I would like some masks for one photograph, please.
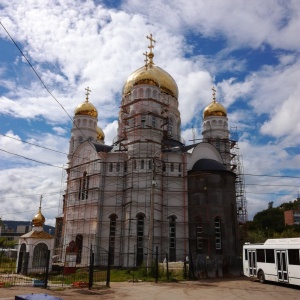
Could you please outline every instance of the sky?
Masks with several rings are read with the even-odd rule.
[[[105,142],[110,145],[117,134],[117,120],[123,86],[130,74],[144,64],[144,54],[149,43],[145,36],[152,33],[155,40],[154,62],[169,73],[176,80],[179,90],[179,109],[181,113],[181,132],[187,144],[192,143],[193,135],[198,139],[202,138],[202,114],[204,109],[212,100],[212,87],[216,87],[216,99],[227,109],[231,138],[238,138],[239,154],[243,165],[248,215],[250,221],[257,212],[267,208],[270,201],[274,206],[297,199],[300,189],[300,124],[299,120],[300,112],[300,0],[146,0],[87,1],[71,0],[41,1],[35,0],[0,0],[0,216],[4,220],[31,220],[38,210],[40,195],[43,195],[42,210],[48,225],[54,225],[56,216],[60,214],[60,206],[66,178],[65,171],[72,119],[75,108],[85,100],[85,88],[91,88],[89,99],[98,110],[98,124],[106,135]]]

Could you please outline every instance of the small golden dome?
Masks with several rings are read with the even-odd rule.
[[[32,220],[33,226],[37,227],[41,227],[43,226],[45,222],[45,218],[41,212],[41,207],[39,207],[39,209],[38,213],[34,216]]]
[[[226,117],[227,116],[227,112],[224,106],[219,103],[215,101],[214,101],[210,104],[204,109],[203,116],[205,118],[209,116],[222,116]]]
[[[146,84],[156,86],[160,88],[161,92],[172,95],[178,100],[178,89],[177,85],[175,81],[170,74],[165,71],[153,63],[146,66],[141,67],[130,75],[127,80],[124,86],[123,90],[123,94],[127,94],[131,91],[132,87],[138,85],[142,84]]]
[[[89,102],[87,98],[82,104],[78,105],[74,112],[75,116],[78,115],[85,115],[90,116],[96,118],[98,117],[98,112],[94,105]]]
[[[224,106],[217,102],[216,99],[216,91],[214,87],[212,88],[213,94],[213,100],[204,110],[203,114],[203,118],[205,118],[211,116],[222,116],[227,117],[227,112]]]
[[[98,126],[97,127],[96,131],[97,129],[97,140],[104,141],[105,137],[105,135],[102,129]]]

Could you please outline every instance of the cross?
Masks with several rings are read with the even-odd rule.
[[[216,92],[215,87],[212,87],[213,93],[213,98],[214,102],[216,99],[215,94],[216,96]]]
[[[152,37],[152,32],[149,37],[147,34],[146,38],[150,40],[150,46],[147,47],[150,49],[150,53],[152,53],[152,49],[154,48],[154,44],[153,46],[152,42],[156,43],[156,42]]]
[[[86,99],[88,102],[88,97],[91,91],[88,86],[86,89],[85,87],[86,93]]]
[[[43,196],[41,194],[40,199],[40,207],[41,209],[42,200]]]
[[[143,61],[145,61],[145,65],[147,68],[148,62],[148,54],[146,50],[146,52],[142,54],[145,56],[145,60]]]

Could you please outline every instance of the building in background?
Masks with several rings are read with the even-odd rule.
[[[300,224],[300,210],[287,210],[289,211],[284,211],[284,215],[285,225],[296,225]]]
[[[245,223],[247,216],[242,169],[239,159],[237,141],[231,140],[228,125],[227,111],[216,99],[215,91],[213,88],[213,99],[203,112],[203,140],[194,140],[192,145],[187,145],[181,136],[181,120],[178,108],[178,87],[172,76],[154,63],[154,39],[149,35],[149,53],[145,53],[145,64],[129,76],[123,88],[118,121],[118,134],[111,145],[106,145],[104,132],[98,126],[98,111],[89,100],[90,91],[87,87],[86,100],[75,109],[71,133],[67,173],[67,184],[61,204],[62,212],[57,219],[60,230],[57,236],[57,252],[64,262],[66,248],[74,242],[78,253],[77,264],[82,264],[81,257],[92,247],[110,250],[113,265],[125,267],[139,266],[143,264],[151,267],[154,251],[158,246],[160,262],[168,253],[169,261],[182,261],[188,258],[196,276],[201,277],[204,269],[207,276],[221,276],[240,271],[228,266],[240,256],[239,223]],[[207,268],[207,261],[214,268]]]

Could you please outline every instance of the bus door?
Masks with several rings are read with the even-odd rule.
[[[256,250],[248,250],[248,254],[249,270],[249,276],[256,276],[256,270],[257,266],[256,261]]]
[[[277,267],[278,277],[278,281],[284,282],[288,282],[288,278],[287,261],[287,255],[286,250],[276,250],[276,254],[277,262],[276,261]]]

